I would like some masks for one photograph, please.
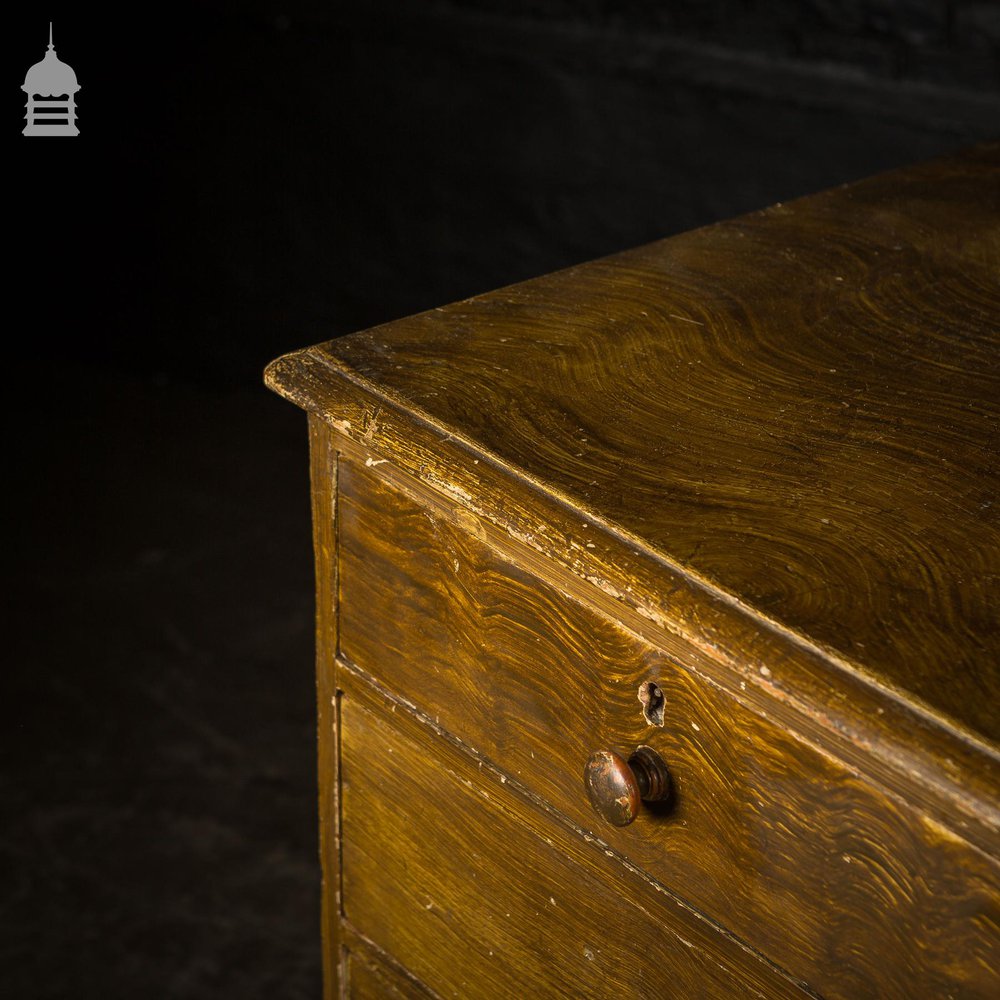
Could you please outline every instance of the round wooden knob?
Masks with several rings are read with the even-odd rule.
[[[668,799],[672,793],[669,773],[661,757],[652,748],[641,746],[626,760],[617,753],[607,750],[597,751],[588,759],[584,773],[584,782],[592,806],[601,817],[616,826],[625,826],[634,821],[639,812],[641,801],[653,802]]]

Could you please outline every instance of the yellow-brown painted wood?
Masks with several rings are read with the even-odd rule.
[[[1000,421],[1000,143],[964,157],[902,171],[687,234],[331,343],[322,351],[570,499],[580,510],[608,521],[758,611],[848,659],[993,740],[1000,739],[1000,521],[998,492]]]
[[[368,956],[362,953],[349,952],[346,961],[348,991],[347,996],[353,1000],[381,1000],[386,997],[393,1000],[415,994],[400,991],[398,982],[393,982],[382,967]]]
[[[1000,985],[1000,863],[818,749],[748,709],[685,666],[530,574],[435,508],[421,505],[379,480],[378,470],[344,459],[340,465],[341,652],[561,812],[577,827],[594,834],[687,900],[826,995],[843,997],[990,996]],[[594,817],[582,780],[584,764],[594,750],[608,748],[627,754],[640,745],[651,745],[667,761],[678,794],[671,813],[647,807],[632,826],[618,830]],[[639,686],[654,681],[664,696],[663,727],[649,726],[638,698]]]
[[[848,996],[993,996],[998,990],[996,867],[1000,851],[1000,520],[997,515],[1000,391],[1000,146],[998,142],[678,237],[287,356],[268,367],[267,383],[312,414],[327,997],[348,982],[337,963],[356,933],[342,916],[337,691],[367,673],[397,686],[393,704],[413,704],[455,730],[444,742],[488,772],[494,759],[509,770],[499,777],[570,836],[562,855],[575,858],[580,845],[644,879],[666,900],[688,899],[827,993]],[[680,793],[671,816],[647,810],[626,830],[592,834],[558,768],[526,772],[518,744],[568,767],[572,741],[598,737],[622,753],[640,738],[672,756]],[[646,726],[624,686],[664,679],[664,728]],[[351,618],[343,653],[361,666],[337,660],[339,615]],[[608,898],[625,907],[640,898],[619,881]],[[711,829],[706,803],[719,804],[720,830]],[[467,689],[467,712],[447,699]],[[454,741],[476,731],[476,750]],[[563,671],[583,693],[561,687]],[[411,651],[426,652],[419,675]]]
[[[649,617],[685,633],[734,669],[781,659],[767,685],[783,699],[823,715],[831,730],[867,741],[870,715],[881,707],[894,746],[885,755],[910,771],[931,759],[927,777],[955,798],[963,787],[997,788],[996,740],[1000,731],[1000,631],[992,598],[1000,566],[996,464],[1000,367],[997,356],[1000,250],[997,196],[1000,143],[956,157],[885,175],[411,318],[282,359],[268,372],[271,385],[476,508]],[[560,521],[538,516],[554,497],[581,515]]]
[[[682,649],[685,661],[696,659],[702,671],[721,686],[738,690],[760,711],[829,748],[832,754],[880,776],[880,782],[919,802],[929,814],[960,829],[992,853],[1000,830],[1000,755],[992,743],[971,737],[915,702],[853,670],[830,669],[830,660],[815,647],[746,613],[744,609],[590,519],[583,519],[569,506],[524,484],[514,472],[477,453],[452,433],[426,424],[305,352],[276,362],[269,377],[282,380],[290,396],[309,406],[312,399],[338,432],[339,447],[377,465],[383,476],[395,481],[397,470],[418,479],[425,497],[457,501],[484,534],[503,538],[519,551],[519,559],[543,578],[558,576],[570,590],[586,589],[589,602],[606,607],[662,649]]]
[[[627,870],[517,796],[500,773],[481,765],[443,733],[416,718],[401,703],[382,698],[365,683],[348,681],[341,705],[344,900],[347,920],[441,996],[489,1000],[499,997],[633,998],[692,997],[799,997],[806,993],[705,920],[677,905],[638,872]]]
[[[395,966],[387,957],[348,925],[344,927],[343,936],[347,943],[344,965],[345,998],[352,1000],[433,1000],[435,995],[420,983]]]

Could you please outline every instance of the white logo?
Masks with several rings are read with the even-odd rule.
[[[80,134],[76,124],[75,94],[81,89],[73,69],[58,59],[52,41],[52,25],[50,21],[48,49],[43,59],[28,69],[22,90],[27,93],[26,118],[27,124],[23,131],[23,135],[74,136]]]

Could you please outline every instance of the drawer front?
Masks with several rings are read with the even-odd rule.
[[[447,737],[356,681],[341,697],[342,886],[345,920],[440,996],[469,998],[526,997],[536,998],[789,997],[804,995],[778,972],[660,892],[638,873],[630,873],[512,792],[501,774],[484,767]]]
[[[477,537],[461,512],[424,508],[370,470],[347,460],[341,462],[339,508],[340,648],[345,658],[398,693],[585,831],[590,832],[681,897],[826,995],[843,997],[994,996],[1000,988],[997,969],[1000,881],[997,863],[927,818],[865,782],[837,760],[783,730],[618,625],[522,570]],[[630,826],[620,830],[597,820],[583,791],[582,770],[590,753],[605,748],[627,753],[642,743],[654,747],[669,764],[677,794],[670,814],[647,810]],[[663,727],[648,724],[636,695],[641,684],[654,681],[665,696]]]

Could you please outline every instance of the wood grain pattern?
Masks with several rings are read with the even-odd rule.
[[[399,703],[379,697],[367,684],[347,682],[342,704],[345,911],[348,919],[441,996],[469,998],[530,997],[790,997],[805,995],[799,988],[706,922],[673,903],[638,874],[622,867],[518,798],[500,774],[481,766],[444,734],[419,721]]]
[[[338,447],[426,505],[440,508],[443,501],[496,547],[512,552],[521,565],[625,624],[634,633],[690,665],[758,713],[807,738],[993,854],[1000,829],[1000,757],[994,747],[972,738],[914,702],[853,670],[833,669],[826,654],[784,631],[745,614],[745,610],[597,522],[581,521],[578,513],[522,480],[515,471],[476,451],[473,446],[382,399],[342,371],[335,372],[308,351],[280,359],[269,370],[269,378],[304,406],[314,405],[337,430]]]
[[[567,836],[557,853],[587,865],[595,854],[612,866],[601,892],[616,905],[633,906],[644,885],[704,930],[686,899],[830,996],[995,996],[1000,990],[998,859],[1000,855],[1000,587],[1000,524],[996,512],[1000,429],[1000,144],[995,143],[569,270],[279,359],[267,371],[269,385],[311,411],[317,560],[321,763],[328,996],[338,995],[337,958],[363,939],[342,916],[336,691],[379,676],[398,688],[391,740],[418,718],[454,751],[531,806],[522,837],[540,811]],[[629,829],[590,831],[578,770],[600,745],[627,753],[638,741],[653,744],[670,761],[679,793],[673,813],[646,813]],[[649,729],[633,696],[639,682],[657,679],[667,695],[664,729]],[[342,512],[334,509],[341,455],[348,487]],[[338,615],[345,615],[344,657],[338,660]],[[385,885],[377,904],[391,917],[393,901]],[[547,856],[523,842],[531,866]],[[375,858],[378,845],[346,844]],[[615,882],[624,870],[642,885]],[[469,890],[454,870],[454,893]]]
[[[431,422],[618,535],[734,601],[755,619],[787,629],[825,652],[827,673],[856,675],[901,694],[966,733],[994,743],[1000,736],[1000,622],[995,594],[1000,573],[1000,531],[996,510],[1000,375],[997,340],[1000,299],[1000,145],[994,144],[952,159],[901,171],[681,236],[323,345],[311,357]],[[274,384],[318,409],[324,401],[286,368],[272,370]]]
[[[992,996],[1000,987],[1000,865],[837,761],[743,706],[690,669],[533,576],[436,509],[420,504],[379,480],[375,469],[345,458],[340,467],[341,648],[344,656],[407,698],[585,831],[591,833],[827,996]],[[607,747],[626,753],[644,742],[662,753],[679,790],[676,809],[667,817],[650,808],[626,831],[595,823],[580,776],[590,752]],[[654,680],[665,694],[664,729],[648,726],[636,694],[641,683]]]

